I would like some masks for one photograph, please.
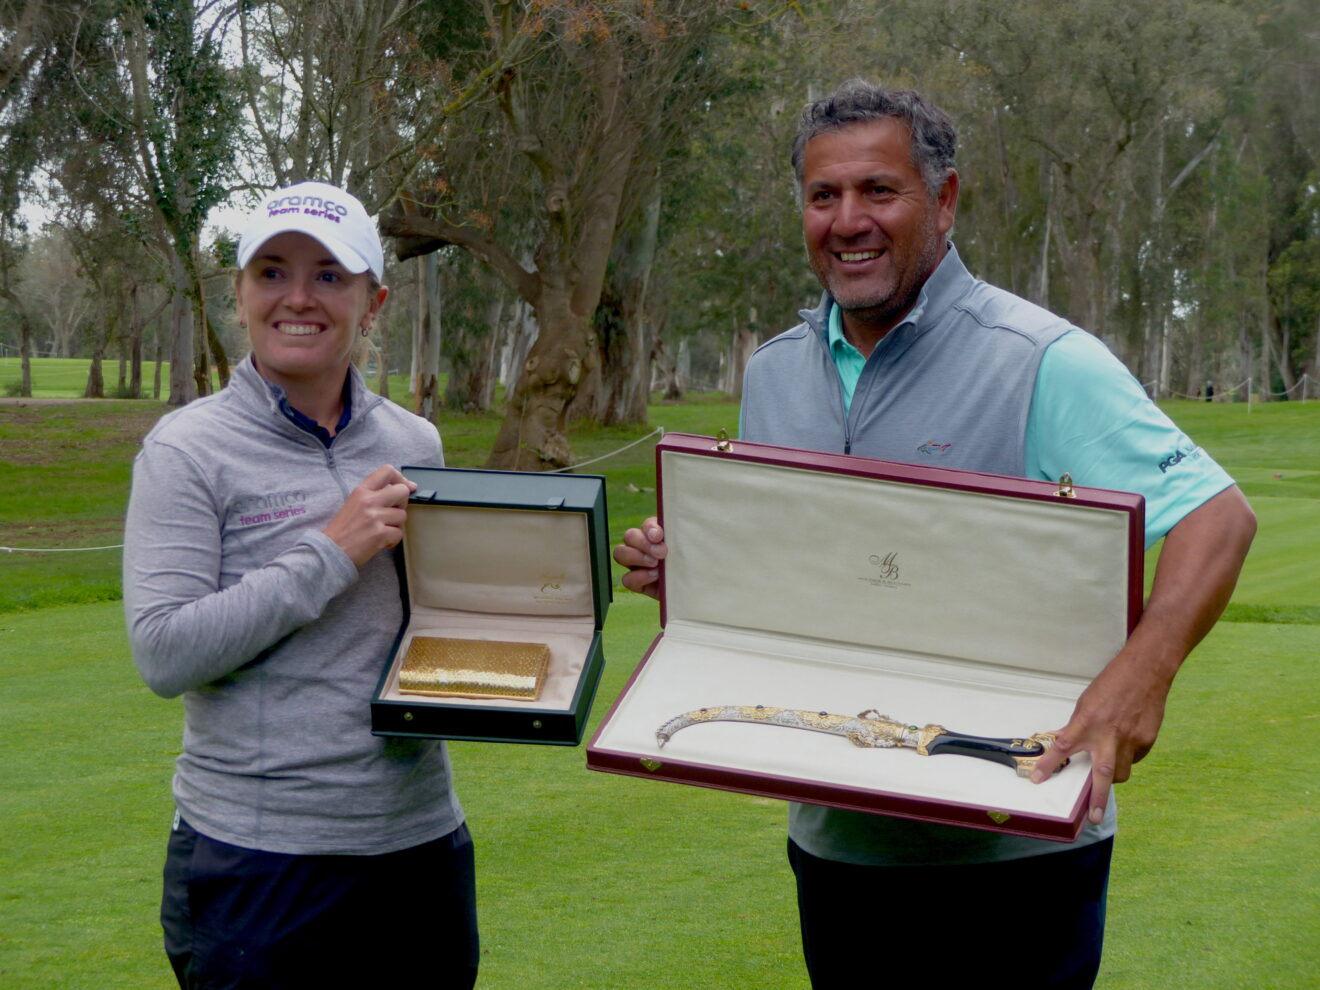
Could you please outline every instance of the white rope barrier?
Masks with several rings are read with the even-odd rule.
[[[576,464],[564,467],[548,473],[562,473],[602,461],[640,444],[657,434],[663,435],[664,427],[659,427],[650,433],[613,451],[595,458]]]
[[[0,341],[0,357],[8,358],[10,353],[16,361],[21,358],[21,348]],[[34,350],[29,352],[29,357],[34,358],[62,358],[58,352],[43,352]],[[91,359],[87,359],[89,363]]]
[[[8,553],[45,553],[68,552],[77,552],[122,549],[123,544],[95,547],[53,548],[32,548],[0,546],[0,551]]]
[[[638,445],[653,437],[664,434],[664,427],[659,427],[642,437],[610,452],[595,458],[559,469],[551,473],[561,473],[589,465],[609,458]],[[104,550],[123,549],[123,544],[97,547],[49,548],[35,548],[0,546],[0,552],[11,553],[46,553],[100,551]]]
[[[1265,393],[1274,396],[1289,396],[1300,389],[1305,397],[1306,391],[1306,387],[1309,380],[1309,374],[1304,374],[1290,389],[1286,389],[1281,392],[1272,392]]]
[[[1311,388],[1320,385],[1309,373],[1304,373],[1302,377],[1289,389],[1259,393],[1273,397],[1288,397],[1300,391],[1303,402],[1312,396],[1320,399],[1320,387]],[[1236,385],[1216,387],[1215,395],[1232,395],[1244,388],[1250,389],[1252,381],[1249,377]],[[1207,397],[1203,394],[1195,395],[1180,392],[1171,389],[1166,393],[1170,396],[1190,400],[1203,400]],[[1141,385],[1149,394],[1154,395],[1157,383],[1153,381]]]

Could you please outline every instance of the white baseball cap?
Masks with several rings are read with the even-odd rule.
[[[344,190],[325,183],[308,181],[282,188],[266,195],[261,203],[248,217],[238,244],[237,261],[240,268],[245,267],[259,248],[271,238],[284,232],[300,232],[312,237],[328,249],[348,272],[356,274],[370,270],[378,281],[383,279],[384,253],[376,226],[359,200]]]

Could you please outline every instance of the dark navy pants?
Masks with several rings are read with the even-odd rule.
[[[473,844],[465,824],[448,836],[412,848],[376,856],[285,855],[237,847],[202,836],[180,819],[169,840],[161,914],[166,951],[183,990],[367,986],[470,989],[475,983],[478,961]]]
[[[1080,990],[1091,988],[1098,972],[1103,941],[1108,877],[1113,838],[1087,846],[1010,861],[953,866],[858,866],[814,857],[789,840],[788,853],[797,881],[804,956],[814,989],[859,985],[966,987],[1012,986]]]

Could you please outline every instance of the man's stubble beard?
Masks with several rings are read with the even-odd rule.
[[[889,287],[881,286],[869,296],[858,298],[841,297],[830,283],[827,271],[823,272],[813,266],[813,270],[823,288],[829,291],[839,308],[860,323],[881,323],[891,319],[895,321],[907,313],[915,303],[921,288],[934,270],[938,261],[940,242],[937,223],[938,211],[933,202],[932,208],[925,219],[921,232],[921,250],[914,264],[903,273],[894,273],[895,279]]]

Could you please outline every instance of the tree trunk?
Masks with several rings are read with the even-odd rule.
[[[418,362],[413,384],[415,413],[431,422],[436,420],[440,403],[439,381],[441,304],[438,280],[438,255],[433,252],[417,258],[417,313],[414,349]]]
[[[109,331],[108,323],[104,321],[98,321],[99,325],[93,334],[92,347],[92,352],[84,394],[85,398],[103,399],[105,397],[102,367],[106,341]]]
[[[1291,365],[1292,340],[1289,328],[1281,319],[1278,313],[1271,307],[1270,318],[1263,332],[1269,336],[1274,368],[1278,375],[1284,392],[1290,396],[1296,385],[1297,378]],[[1271,382],[1269,391],[1273,391]]]
[[[692,356],[689,338],[684,338],[680,343],[675,362],[675,379],[680,395],[688,390],[691,384],[692,376],[691,372],[692,362]]]
[[[134,283],[131,290],[131,309],[129,341],[129,377],[127,394],[134,399],[141,397],[141,369],[144,327],[140,311],[139,287]]]
[[[507,347],[507,351],[501,362],[499,381],[506,386],[506,393],[512,393],[517,381],[519,374],[539,335],[539,326],[534,309],[521,299],[516,305],[515,314],[510,326],[510,337]]]
[[[759,344],[758,336],[745,325],[734,327],[730,342],[728,357],[723,363],[721,378],[718,388],[733,398],[740,399],[743,376],[748,360]],[[754,323],[757,317],[754,306],[749,313],[749,320]]]
[[[650,376],[650,357],[655,341],[654,322],[651,315],[651,274],[656,255],[661,202],[660,183],[656,181],[640,220],[622,239],[615,251],[618,261],[614,271],[615,286],[604,294],[616,304],[617,320],[596,321],[601,332],[599,365],[600,387],[593,418],[604,424],[645,423]]]
[[[1204,328],[1198,328],[1192,332],[1190,349],[1184,382],[1184,392],[1190,396],[1197,396],[1207,381],[1204,366],[1204,349],[1203,340]]]
[[[209,343],[208,330],[203,321],[199,320],[195,304],[190,313],[195,331],[195,349],[194,382],[197,396],[208,395],[212,393],[209,354]]]
[[[673,401],[681,399],[683,394],[683,383],[679,374],[678,364],[669,353],[663,340],[657,340],[653,350],[653,361],[656,379],[653,383],[653,390],[661,392],[663,399]]]
[[[221,389],[227,386],[230,376],[230,369],[227,356],[213,324],[210,320],[204,298],[198,303],[198,315],[204,328],[211,356],[215,364]],[[211,392],[209,372],[207,378],[207,394]],[[197,287],[197,292],[201,292],[200,282]]]
[[[579,384],[595,359],[595,341],[590,329],[590,318],[573,311],[570,291],[547,287],[537,310],[539,330],[536,342],[522,367],[519,380],[508,398],[505,418],[485,466],[498,469],[544,471],[569,466],[571,454],[566,434],[567,411]]]
[[[20,397],[32,397],[31,356],[31,325],[25,310],[19,308],[18,313],[20,329],[20,360],[21,368]]]
[[[172,406],[184,406],[199,394],[193,377],[195,330],[192,307],[188,296],[189,281],[183,260],[176,253],[171,256],[172,292],[170,330],[170,392],[168,404]]]
[[[470,320],[451,320],[448,328],[447,345],[449,372],[445,395],[445,406],[469,412],[488,409],[493,399],[497,344],[502,340],[501,327],[507,302],[506,293],[495,291],[481,309],[481,329],[473,332]]]
[[[153,375],[153,399],[157,400],[161,399],[162,381],[163,345],[163,341],[159,326],[157,324],[155,338],[155,357]]]

